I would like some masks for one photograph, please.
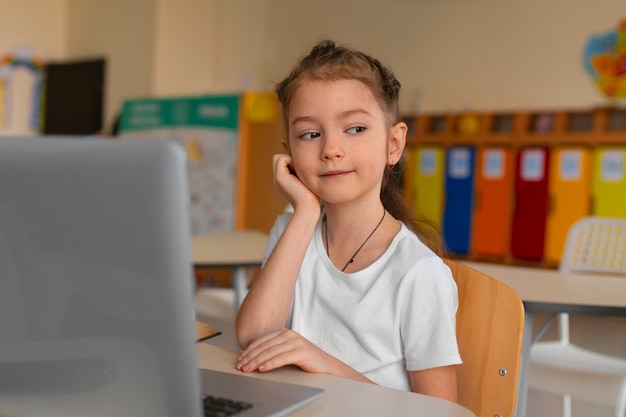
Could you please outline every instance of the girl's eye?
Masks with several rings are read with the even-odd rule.
[[[312,131],[314,132],[307,132],[301,135],[300,134],[300,138],[307,140],[309,140],[320,136],[320,132],[316,132]]]
[[[366,129],[366,127],[364,126],[355,126],[347,129],[347,132],[351,134],[356,134],[364,132]]]

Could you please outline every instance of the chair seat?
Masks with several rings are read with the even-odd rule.
[[[567,344],[556,341],[554,342],[537,342],[531,350],[531,362],[537,364],[549,367],[580,372],[600,373],[620,375],[626,375],[626,359],[611,356],[588,350],[572,344]]]
[[[574,345],[557,342],[537,342],[531,350],[531,363],[529,377],[529,387],[554,394],[568,395],[594,403],[612,407],[616,407],[619,402],[626,383],[626,359],[616,358],[581,348]]]

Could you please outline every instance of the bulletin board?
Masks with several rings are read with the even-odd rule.
[[[191,207],[192,234],[196,235],[233,230],[235,222],[237,163],[239,140],[239,95],[224,95],[171,98],[157,98],[128,100],[123,103],[120,124],[120,136],[127,138],[139,138],[145,140],[164,138],[178,141],[187,152]]]

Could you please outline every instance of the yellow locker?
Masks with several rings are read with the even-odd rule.
[[[431,220],[440,228],[443,215],[445,158],[445,152],[443,146],[429,145],[416,147],[415,151],[412,170],[413,178],[413,203],[417,210]]]
[[[594,153],[594,162],[592,188],[593,201],[592,214],[596,216],[611,217],[626,217],[626,174],[625,169],[626,147],[620,146],[602,146],[597,148]]]
[[[588,215],[590,210],[591,174],[591,149],[584,147],[555,147],[551,153],[551,159],[549,173],[549,206],[546,229],[546,242],[544,252],[544,257],[547,262],[559,264],[566,239],[567,232],[572,224],[577,220]]]

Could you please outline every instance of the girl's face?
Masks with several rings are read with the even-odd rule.
[[[380,199],[380,190],[386,165],[398,163],[404,147],[407,127],[403,122],[390,127],[384,113],[368,87],[358,80],[339,80],[335,81],[305,81],[296,90],[289,108],[289,136],[288,143],[294,169],[299,178],[310,190],[328,204],[338,204],[364,198]]]

